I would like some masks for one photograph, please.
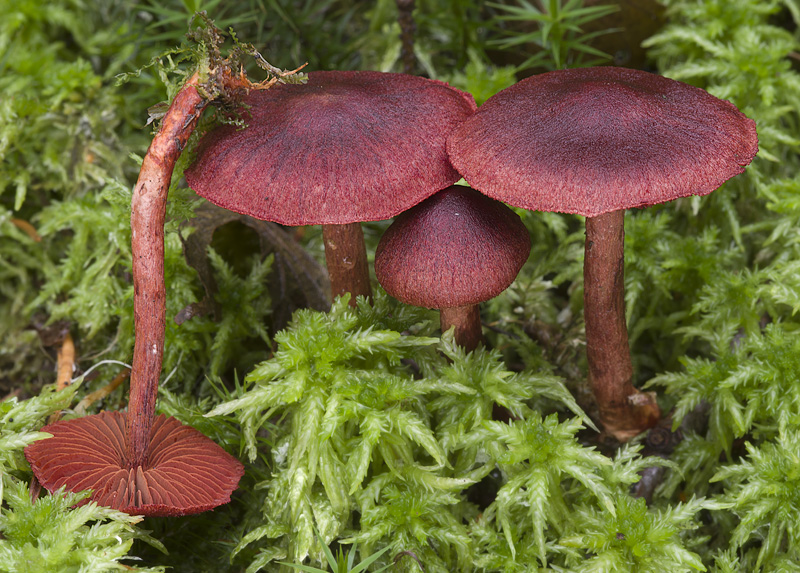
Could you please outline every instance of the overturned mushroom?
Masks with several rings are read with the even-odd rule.
[[[100,414],[53,423],[41,430],[52,434],[53,438],[38,441],[26,448],[25,453],[35,474],[46,489],[52,492],[65,485],[69,491],[93,490],[92,501],[135,515],[174,516],[203,512],[228,502],[244,471],[242,464],[201,433],[171,417],[157,416],[152,424],[146,463],[133,465],[127,458],[126,414],[121,412],[101,412]]]
[[[89,487],[111,507],[142,515],[181,515],[205,511],[228,501],[244,471],[241,464],[212,441],[174,419],[154,416],[163,352],[165,317],[164,253],[163,233],[167,193],[175,163],[209,100],[198,91],[200,73],[195,73],[175,96],[144,158],[133,196],[131,221],[136,335],[127,414],[105,413],[56,423],[44,428],[54,436],[27,446],[25,454],[38,480],[51,492],[62,486],[73,492]],[[242,75],[233,75],[228,67],[217,70],[218,87],[232,89],[253,87]]]

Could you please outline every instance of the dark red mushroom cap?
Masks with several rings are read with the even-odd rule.
[[[398,216],[381,238],[375,254],[375,270],[378,281],[390,295],[407,304],[438,309],[477,304],[496,296],[510,285],[527,259],[531,246],[529,234],[519,217],[506,206],[464,186],[451,186]]]
[[[128,468],[125,460],[126,444],[126,414],[119,412],[103,412],[96,415],[59,422],[43,427],[42,431],[53,434],[52,438],[38,441],[25,448],[25,454],[38,480],[51,493],[63,486],[70,491],[94,490],[91,501],[135,515],[158,516],[177,516],[203,512],[228,502],[244,471],[242,464],[201,433],[171,417],[157,416],[152,427],[148,460],[145,466]]]
[[[200,145],[196,162],[185,173],[188,184],[200,195],[224,208],[258,218],[289,225],[350,223],[391,218],[460,178],[447,159],[445,144],[447,134],[476,109],[473,97],[442,82],[407,75],[376,72],[322,71],[309,73],[307,84],[277,85],[264,91],[252,91],[243,101],[250,109],[242,115],[247,127],[222,126],[206,135]]]
[[[447,148],[453,164],[471,185],[491,197],[522,208],[593,216],[616,210],[653,205],[686,196],[708,194],[730,178],[743,172],[758,151],[755,122],[743,115],[736,107],[698,88],[660,76],[637,70],[609,67],[558,70],[527,78],[495,95],[450,135]]]

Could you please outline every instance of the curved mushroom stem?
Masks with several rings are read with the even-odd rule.
[[[132,265],[134,288],[135,345],[132,365],[127,423],[127,444],[126,453],[128,469],[145,464],[147,456],[163,357],[166,317],[164,273],[164,226],[168,191],[175,164],[196,126],[200,116],[212,98],[222,95],[229,98],[248,89],[267,89],[282,79],[300,70],[284,72],[272,67],[269,71],[276,77],[256,84],[249,81],[242,68],[234,69],[226,59],[220,66],[208,70],[208,82],[203,91],[214,95],[203,96],[198,90],[201,75],[196,71],[175,96],[144,158],[133,194],[131,219],[132,237]]]
[[[455,341],[468,352],[474,350],[483,339],[481,325],[479,307],[478,303],[459,307],[440,309],[440,323],[442,332],[446,332],[451,327],[455,326]]]
[[[334,298],[348,292],[352,294],[350,301],[351,306],[356,306],[356,296],[372,297],[366,250],[361,223],[355,223],[335,225],[323,225],[323,238],[325,250],[326,262],[331,283],[331,293]]]
[[[653,394],[640,392],[632,385],[633,373],[625,316],[624,291],[624,209],[586,219],[586,232],[584,274],[584,310],[590,385],[599,409],[600,420],[605,430],[623,443],[656,424],[661,414]]]
[[[167,196],[175,163],[196,125],[198,119],[208,102],[197,92],[198,78],[197,72],[186,83],[174,99],[144,158],[137,183],[133,191],[131,220],[132,236],[132,264],[134,287],[134,314],[136,334],[131,376],[127,424],[128,439],[127,450],[127,462],[129,469],[144,464],[150,439],[163,355],[166,312],[164,274],[164,226]]]

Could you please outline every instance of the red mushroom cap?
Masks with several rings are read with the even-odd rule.
[[[450,186],[398,216],[381,238],[375,254],[375,270],[378,281],[390,295],[407,304],[438,309],[477,304],[496,296],[510,285],[527,259],[531,248],[530,237],[520,218],[508,207],[465,186]]]
[[[178,516],[203,512],[228,502],[244,471],[242,464],[201,433],[171,417],[157,416],[153,423],[147,465],[128,469],[125,458],[126,446],[126,414],[121,412],[102,412],[99,414],[56,423],[43,427],[42,431],[53,434],[52,438],[38,441],[25,448],[25,454],[38,480],[50,493],[65,485],[68,491],[93,490],[91,501],[135,515],[158,516]]]
[[[286,225],[341,224],[390,218],[461,178],[446,158],[445,140],[449,132],[476,109],[473,97],[442,82],[407,75],[376,72],[322,71],[309,73],[307,84],[278,85],[263,91],[252,91],[244,100],[250,114],[243,114],[247,127],[223,126],[207,134],[201,143],[197,161],[185,173],[188,184],[200,195],[226,209]]]
[[[494,198],[525,209],[574,213],[591,216],[622,209],[647,206],[687,196],[708,194],[728,179],[743,172],[758,151],[755,123],[730,103],[717,98],[696,87],[650,73],[625,68],[597,67],[555,71],[527,78],[491,97],[479,110],[457,128],[448,139],[448,151],[453,164],[473,187]]]

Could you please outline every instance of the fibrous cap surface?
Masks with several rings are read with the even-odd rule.
[[[759,149],[754,121],[743,115],[735,106],[693,86],[642,71],[611,67],[599,67],[553,71],[525,79],[488,99],[483,106],[452,133],[447,142],[452,163],[473,187],[496,199],[525,209],[574,213],[591,216],[621,209],[647,206],[691,195],[707,195],[728,179],[744,171]]]
[[[531,246],[529,234],[519,217],[506,206],[464,186],[451,186],[398,216],[380,240],[375,257],[375,270],[378,281],[390,295],[407,304],[438,309],[476,304],[496,296],[510,285],[527,259]]]
[[[445,144],[447,134],[476,109],[473,97],[441,82],[408,75],[376,72],[321,71],[309,73],[307,84],[277,85],[267,90],[251,92],[243,101],[250,109],[241,114],[248,127],[223,126],[207,134],[201,142],[196,163],[185,172],[188,184],[200,195],[226,209],[287,225],[340,224],[391,218],[460,178],[447,159]]]
[[[135,515],[158,516],[175,516],[199,513],[229,502],[231,493],[235,490],[244,471],[242,464],[201,433],[171,417],[157,416],[152,427],[150,446],[146,465],[132,468],[126,466],[125,412],[102,412],[98,414],[56,423],[43,427],[42,431],[53,434],[52,438],[38,441],[25,448],[25,454],[38,480],[50,493],[64,486],[70,491],[94,490],[91,499],[100,505],[107,506]]]

